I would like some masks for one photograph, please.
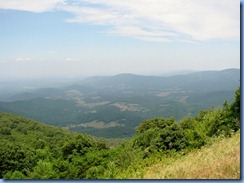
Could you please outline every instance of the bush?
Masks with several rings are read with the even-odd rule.
[[[10,171],[6,173],[3,178],[6,179],[26,179],[27,178],[22,172],[18,171],[13,171],[15,172]]]
[[[187,143],[183,129],[178,123],[174,122],[174,118],[163,119],[165,118],[156,118],[156,119],[144,121],[137,129],[137,135],[134,140],[134,147],[138,147],[143,149],[146,151],[160,151],[173,150],[173,149],[177,151],[182,149],[186,147]]]
[[[162,129],[173,124],[174,124],[175,121],[174,118],[157,118],[153,119],[145,120],[136,128],[136,134],[139,134],[144,132],[148,130],[149,129],[158,128]]]
[[[66,159],[68,156],[69,155],[75,154],[79,155],[83,155],[89,151],[92,149],[90,148],[94,148],[96,147],[95,144],[97,143],[88,136],[86,135],[78,135],[76,138],[76,139],[68,141],[63,147],[62,149],[63,155]]]

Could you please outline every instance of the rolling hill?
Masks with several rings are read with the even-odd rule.
[[[112,137],[131,137],[134,133],[134,129],[142,120],[157,117],[169,117],[174,116],[177,121],[184,116],[194,116],[201,110],[220,107],[225,100],[231,102],[233,99],[233,93],[240,84],[240,69],[230,69],[221,71],[206,71],[166,77],[152,76],[144,76],[129,74],[121,74],[114,76],[91,77],[65,87],[51,88],[42,88],[26,93],[22,93],[6,98],[7,102],[0,102],[0,111],[9,112],[25,116],[42,122],[48,124],[59,126],[79,132],[87,133],[95,136]]]
[[[202,111],[195,117],[184,117],[178,122],[173,118],[155,118],[142,121],[136,128],[136,133],[131,139],[120,141],[94,137],[69,131],[64,129],[40,123],[24,117],[12,114],[0,112],[0,163],[0,178],[9,179],[134,179],[157,178],[170,179],[194,179],[198,178],[207,179],[240,179],[240,87],[235,91],[235,100],[231,104],[225,103],[222,108]],[[118,144],[115,146],[111,144]]]

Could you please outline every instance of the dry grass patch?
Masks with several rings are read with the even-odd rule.
[[[160,163],[151,167],[149,167],[144,176],[145,179],[240,179],[240,132],[239,132],[230,138],[218,139],[211,145],[198,150],[195,150],[185,156],[181,156],[177,158],[167,159],[164,160]]]

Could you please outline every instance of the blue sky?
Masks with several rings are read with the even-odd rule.
[[[0,78],[4,79],[13,78],[67,77],[71,77],[99,75],[113,75],[121,73],[127,73],[157,75],[179,70],[220,70],[230,68],[240,68],[240,1],[236,0],[138,0],[46,0],[39,1],[34,0],[0,0]]]

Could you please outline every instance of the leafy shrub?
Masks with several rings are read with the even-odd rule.
[[[34,168],[34,170],[30,175],[31,178],[36,179],[48,179],[57,178],[57,174],[55,172],[53,168],[53,166],[52,162],[44,160],[40,160]]]
[[[71,141],[66,142],[62,149],[63,155],[66,159],[68,156],[69,155],[75,154],[79,155],[83,155],[89,151],[93,148],[95,147],[95,141],[94,141],[89,137],[86,135],[79,135],[73,140],[69,140]]]
[[[10,171],[6,173],[3,178],[6,179],[26,179],[27,178],[22,172],[18,171],[13,171],[15,172]]]
[[[183,130],[178,124],[175,123],[171,125],[166,127],[163,129],[159,130],[159,132],[157,138],[153,140],[155,145],[157,148],[158,149],[163,151],[170,150],[174,149],[174,150],[178,151],[186,147],[187,146],[187,142],[185,138],[185,134]]]
[[[177,151],[186,147],[187,143],[186,141],[184,132],[180,125],[175,122],[173,118],[167,118],[169,119],[161,118],[155,118],[157,119],[147,120],[142,122],[137,129],[137,134],[138,134],[134,140],[134,147],[138,147],[144,149],[146,150],[144,151],[162,151],[171,150],[173,149]]]
[[[136,133],[139,134],[144,132],[148,130],[148,129],[157,128],[163,129],[164,128],[173,124],[174,124],[175,121],[174,118],[156,118],[154,119],[144,120],[136,129]]]

